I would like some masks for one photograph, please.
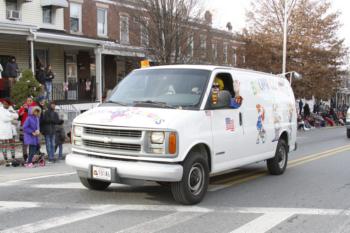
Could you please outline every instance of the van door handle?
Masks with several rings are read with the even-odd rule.
[[[241,127],[243,124],[242,114],[240,111],[239,116],[239,123]]]

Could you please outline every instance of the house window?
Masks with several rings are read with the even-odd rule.
[[[233,49],[232,62],[233,66],[237,66],[237,53],[236,49]]]
[[[141,46],[146,47],[149,45],[149,41],[148,28],[147,29],[148,25],[148,21],[146,24],[147,25],[142,25],[141,23],[140,28],[140,36]]]
[[[120,42],[124,44],[129,44],[129,17],[124,15],[121,15],[120,18]]]
[[[52,24],[53,22],[53,10],[51,6],[44,6],[43,9],[43,23]]]
[[[74,3],[70,3],[70,28],[71,32],[76,33],[81,32],[82,28],[81,23],[82,25],[82,20],[81,16],[82,8],[81,4]]]
[[[107,36],[107,9],[102,8],[98,8],[97,11],[97,21],[98,35],[101,36]]]
[[[223,60],[226,65],[228,62],[228,44],[226,43],[224,44],[223,55]]]
[[[200,46],[201,50],[205,50],[206,48],[206,36],[204,35],[200,35]]]
[[[17,0],[6,0],[6,10],[9,11],[14,11],[18,10],[18,5]]]
[[[191,57],[193,57],[194,53],[194,37],[192,34],[188,39],[188,55]]]
[[[12,20],[20,20],[20,15],[21,17],[18,4],[17,1],[18,0],[6,0],[6,18]]]
[[[212,49],[213,61],[216,62],[217,61],[218,53],[217,47],[217,43],[218,42],[214,41],[212,43]]]

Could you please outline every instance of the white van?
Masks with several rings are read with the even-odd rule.
[[[209,177],[239,167],[253,163],[266,160],[269,172],[274,175],[281,175],[286,169],[289,152],[296,149],[297,118],[294,94],[287,80],[278,76],[264,73],[227,67],[188,65],[175,65],[146,68],[133,71],[114,89],[106,103],[84,113],[74,120],[72,132],[72,152],[66,158],[67,164],[75,167],[83,185],[90,189],[104,190],[112,183],[121,183],[134,184],[140,181],[155,181],[161,184],[170,185],[173,196],[178,202],[185,204],[194,204],[200,202],[205,195],[208,187]],[[238,101],[241,96],[243,100],[240,105]]]

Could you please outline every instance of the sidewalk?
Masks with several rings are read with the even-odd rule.
[[[22,151],[22,145],[20,144],[16,144],[16,153],[15,155],[17,159],[21,159],[23,158]],[[70,153],[71,149],[71,144],[69,143],[65,143],[67,144],[63,144],[63,157],[69,153]],[[47,153],[45,144],[41,144],[41,152],[47,155]],[[4,161],[4,159],[1,150],[0,153],[0,166]],[[9,150],[7,156],[10,160],[11,158],[11,154]],[[58,148],[55,154],[55,158],[59,157],[58,156]]]

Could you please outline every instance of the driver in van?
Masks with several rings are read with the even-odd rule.
[[[233,98],[231,98],[231,102],[230,107],[234,109],[236,109],[240,108],[240,107],[242,103],[243,99],[240,95],[238,95]],[[216,84],[218,86],[220,91],[225,90],[225,88],[223,80],[219,77],[215,77],[214,84]]]

